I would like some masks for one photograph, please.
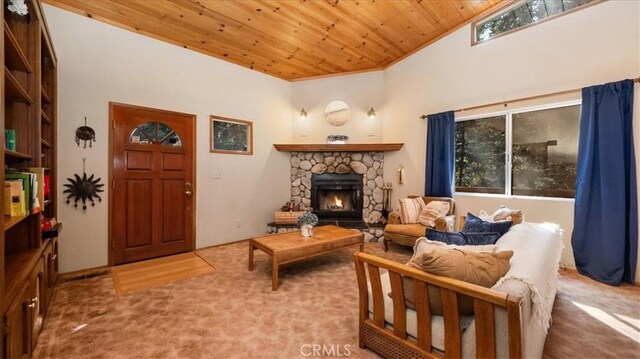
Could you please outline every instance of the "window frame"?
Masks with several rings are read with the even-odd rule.
[[[497,116],[505,116],[505,193],[498,194],[492,193],[457,191],[454,177],[453,192],[454,195],[488,197],[513,198],[564,201],[574,201],[575,198],[536,196],[512,195],[512,179],[513,125],[513,115],[523,113],[530,112],[582,105],[582,99],[564,101],[505,110],[477,114],[455,118],[455,123],[473,120],[477,120]]]
[[[506,1],[504,5],[500,5],[494,10],[472,22],[471,23],[471,47],[478,45],[528,28],[540,24],[544,23],[550,20],[556,19],[561,17],[590,7],[607,1],[609,0],[597,0],[591,3],[573,8],[545,18],[541,20],[524,25],[507,31],[496,35],[487,39],[481,40],[477,40],[477,29],[478,25],[487,21],[522,4],[523,0],[513,0],[509,1]]]

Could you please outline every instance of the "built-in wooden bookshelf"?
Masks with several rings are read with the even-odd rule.
[[[41,205],[42,211],[12,218],[5,213],[1,205],[0,226],[4,228],[0,237],[0,313],[3,317],[0,351],[3,357],[29,357],[48,309],[48,302],[57,277],[58,263],[58,244],[57,231],[61,230],[61,225],[56,226],[56,231],[43,233],[41,229],[42,219],[56,217],[57,213],[56,153],[57,99],[56,57],[39,0],[27,0],[28,15],[20,16],[9,12],[5,5],[0,13],[4,33],[1,59],[4,64],[3,95],[1,99],[2,115],[0,122],[1,130],[10,129],[15,130],[15,150],[7,150],[3,135],[1,147],[4,155],[0,157],[3,180],[7,171],[22,170],[28,167],[42,167],[50,179],[50,194]],[[4,189],[0,194],[0,199],[4,204]]]

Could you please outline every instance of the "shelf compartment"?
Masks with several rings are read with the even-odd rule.
[[[5,96],[12,101],[21,102],[29,104],[33,104],[32,99],[5,65]]]
[[[42,255],[42,253],[51,240],[46,239],[39,248],[30,249],[14,254],[5,254],[5,293],[11,293],[15,292],[17,286],[21,285],[23,281],[25,281],[39,260]],[[5,296],[2,307],[5,309],[13,298]]]
[[[42,236],[43,240],[46,239],[57,237],[62,229],[62,223],[57,223],[51,230],[42,232]]]
[[[47,104],[51,104],[51,99],[49,95],[43,86],[41,89],[41,94],[43,102]]]
[[[44,139],[41,139],[41,144],[42,146],[47,148],[51,148],[51,144]]]
[[[11,69],[25,72],[29,73],[33,73],[33,70],[27,59],[27,58],[24,52],[21,48],[11,30],[5,20],[4,24],[5,58],[5,62]]]
[[[33,158],[33,156],[32,156],[18,152],[12,151],[6,149],[4,150],[5,154],[5,158],[10,158],[26,160],[32,160]]]
[[[28,215],[26,216],[17,216],[13,217],[5,216],[4,221],[4,229],[5,231],[11,228],[29,217]]]
[[[41,110],[41,117],[42,121],[46,123],[47,124],[51,125],[52,123],[51,119],[49,117],[45,112]]]

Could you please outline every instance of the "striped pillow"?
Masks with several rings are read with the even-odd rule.
[[[450,207],[450,203],[443,201],[431,201],[425,206],[419,214],[419,223],[427,227],[435,228],[435,223],[436,219],[442,217],[446,216],[449,211]]]
[[[419,215],[422,210],[425,206],[424,200],[420,197],[415,198],[409,198],[399,199],[398,202],[400,210],[400,216],[402,224],[412,224],[419,223]]]

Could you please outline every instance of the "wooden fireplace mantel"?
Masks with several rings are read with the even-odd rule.
[[[373,152],[396,151],[400,150],[403,147],[404,143],[371,143],[369,144],[274,144],[275,149],[280,152]]]

